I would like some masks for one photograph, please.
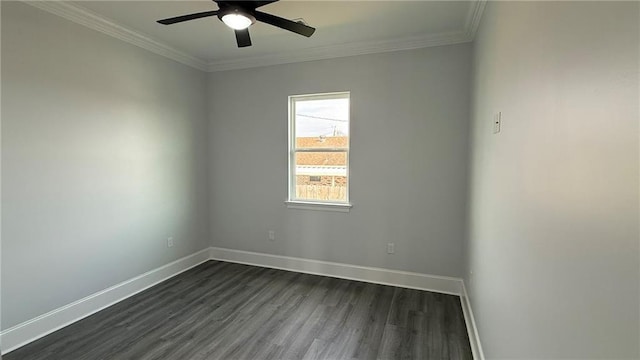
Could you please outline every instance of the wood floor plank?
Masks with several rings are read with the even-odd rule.
[[[324,349],[330,346],[330,342],[320,339],[314,339],[314,340],[307,350],[302,358],[304,360],[318,360],[322,359],[321,356],[324,351]]]
[[[423,291],[216,261],[209,261],[108,308],[3,356],[4,360],[67,360],[128,359],[143,360],[270,359],[472,359],[471,351],[459,297]]]

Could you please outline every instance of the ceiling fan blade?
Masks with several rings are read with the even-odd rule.
[[[256,8],[267,5],[274,2],[276,2],[279,0],[273,0],[269,1],[253,1],[253,7]]]
[[[287,30],[291,31],[304,36],[309,37],[315,32],[315,28],[296,22],[273,15],[258,11],[255,11],[255,16],[256,20],[278,27]]]
[[[164,25],[168,25],[177,23],[196,19],[201,18],[213,16],[217,15],[219,11],[218,10],[214,11],[209,11],[179,16],[165,19],[159,20],[157,22]]]
[[[235,33],[238,47],[247,47],[252,45],[250,37],[248,27],[247,29],[239,30],[235,30]]]

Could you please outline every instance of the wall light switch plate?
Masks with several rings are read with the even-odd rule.
[[[501,130],[501,112],[499,112],[494,116],[493,123],[493,134],[496,134],[500,132]]]

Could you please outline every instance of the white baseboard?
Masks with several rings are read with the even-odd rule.
[[[457,278],[378,268],[292,257],[213,247],[195,253],[111,287],[0,332],[0,349],[5,354],[91,315],[189,269],[209,260],[217,260],[258,266],[373,283],[430,291],[460,296],[474,359],[484,360],[470,303],[462,279]]]
[[[464,315],[470,342],[474,360],[483,360],[485,359],[481,344],[472,309],[470,299],[467,293],[466,288],[463,281],[462,286],[461,303]]]
[[[292,271],[353,280],[430,291],[461,296],[462,292],[462,280],[458,278],[432,275],[410,272],[332,262],[254,252],[212,247],[211,252],[211,259]]]
[[[0,332],[1,353],[6,354],[18,348],[82,319],[123,300],[210,259],[210,249],[207,248],[123,282],[64,306]]]

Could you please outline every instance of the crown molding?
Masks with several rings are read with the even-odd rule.
[[[128,29],[82,7],[68,2],[58,1],[24,1],[24,3],[74,22],[139,47],[197,69],[207,71],[207,64],[204,60],[197,58],[151,38],[138,32]]]
[[[452,32],[425,36],[379,41],[360,42],[334,45],[296,50],[261,56],[208,62],[208,72],[223,71],[283,64],[336,58],[370,54],[416,49],[436,46],[447,45],[469,42],[468,35],[464,32]]]
[[[247,58],[232,59],[209,62],[207,70],[211,72],[224,71],[267,66],[344,57],[415,49],[470,42],[474,40],[487,0],[477,0],[471,2],[462,31],[437,34],[425,36],[379,41],[361,42],[326,46]]]
[[[23,1],[27,4],[139,47],[200,70],[214,72],[301,62],[379,53],[407,50],[470,42],[474,40],[487,0],[472,1],[464,25],[461,31],[398,39],[341,44],[303,49],[260,56],[220,60],[208,62],[202,59],[190,55],[145,35],[127,28],[75,4],[64,1]]]
[[[465,34],[469,41],[473,41],[477,32],[487,0],[475,0],[471,5],[466,19],[464,28]]]

